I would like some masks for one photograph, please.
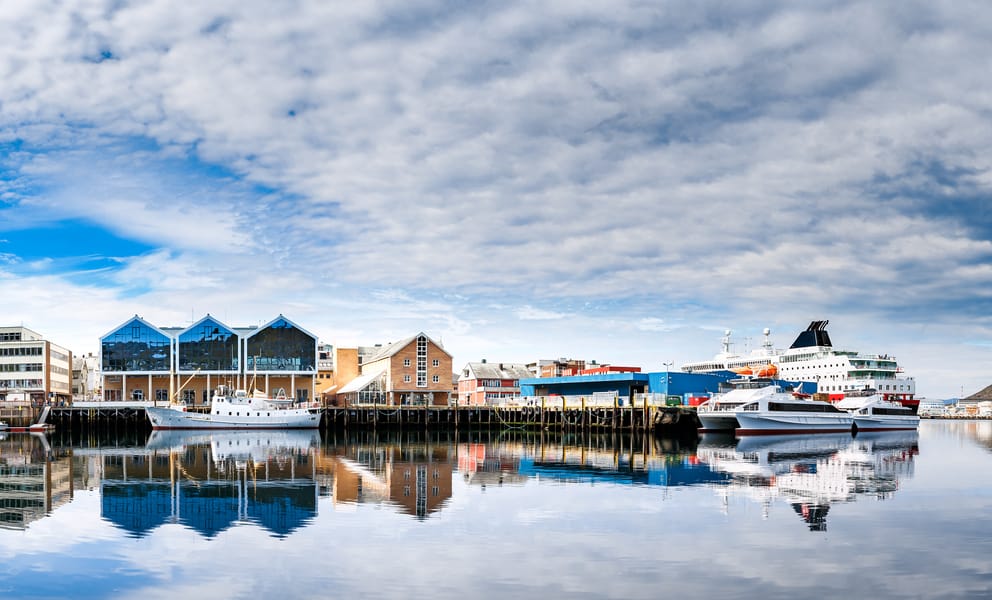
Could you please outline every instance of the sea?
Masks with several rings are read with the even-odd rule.
[[[992,420],[924,420],[917,431],[849,435],[656,437],[649,435],[509,431],[409,432],[251,432],[199,433],[130,431],[0,435],[0,598],[280,599],[309,598],[710,598],[992,598]]]

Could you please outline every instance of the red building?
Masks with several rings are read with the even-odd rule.
[[[519,380],[533,377],[533,373],[524,364],[510,363],[488,363],[484,360],[480,362],[472,362],[467,364],[459,375],[458,382],[458,405],[475,406],[498,404],[520,396]]]

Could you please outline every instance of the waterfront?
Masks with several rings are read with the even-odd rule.
[[[277,594],[289,598],[355,594],[365,597],[525,597],[652,598],[667,594],[716,597],[987,597],[992,593],[992,525],[987,517],[992,507],[992,421],[924,421],[918,433],[778,437],[737,443],[731,438],[676,439],[636,435],[493,432],[390,433],[296,432],[146,435],[137,431],[80,439],[60,430],[48,437],[9,434],[0,444],[0,484],[5,528],[0,529],[0,593],[5,597],[264,597]]]

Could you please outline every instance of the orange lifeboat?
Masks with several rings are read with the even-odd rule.
[[[755,370],[754,375],[758,377],[773,377],[777,375],[777,367],[773,364],[770,363],[766,365]]]
[[[748,365],[743,367],[739,367],[730,370],[739,375],[749,376],[753,374],[752,370]]]

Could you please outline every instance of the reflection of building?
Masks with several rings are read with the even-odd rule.
[[[315,447],[285,448],[259,454],[256,446],[242,458],[237,453],[223,454],[223,447],[200,441],[172,449],[135,451],[128,454],[103,454],[102,516],[138,538],[165,523],[180,523],[209,538],[239,522],[253,522],[278,536],[288,535],[311,520],[316,515],[318,490],[315,466]],[[236,432],[245,440],[254,433]]]
[[[447,405],[453,391],[452,358],[441,346],[422,332],[412,337],[383,347],[377,347],[373,353],[365,354],[360,348],[356,357],[361,364],[360,375],[338,389],[338,404],[350,404],[381,403],[392,405],[421,404],[434,405]]]
[[[72,500],[74,491],[80,484],[80,470],[72,456],[54,457],[42,437],[30,435],[24,435],[0,440],[0,527],[22,529]]]
[[[354,454],[336,457],[333,497],[336,503],[386,503],[395,505],[407,514],[422,518],[441,509],[452,494],[452,481],[453,469],[448,458],[446,448],[415,446],[385,446],[381,447],[361,447]]]
[[[209,315],[187,328],[158,328],[136,316],[101,338],[103,394],[105,400],[144,400],[167,401],[172,394],[191,404],[207,404],[213,388],[221,384],[259,389],[275,396],[280,390],[290,397],[305,401],[313,397],[317,367],[317,338],[281,315],[262,327],[230,328]]]
[[[71,383],[72,355],[70,351],[45,339],[39,334],[23,326],[15,327],[0,327],[0,401],[31,402],[40,402],[45,400],[64,401],[71,401]]]
[[[532,375],[526,365],[510,363],[488,363],[484,360],[480,362],[470,362],[463,369],[458,378],[458,400],[460,405],[476,405],[499,404],[520,396],[520,379],[529,379]]]
[[[856,437],[846,434],[788,435],[746,437],[736,441],[718,436],[704,437],[697,451],[698,458],[716,471],[730,474],[730,482],[720,489],[721,493],[744,496],[763,504],[767,510],[775,499],[785,500],[808,523],[811,531],[826,530],[825,518],[831,504],[850,502],[860,497],[887,499],[899,488],[900,481],[913,475],[913,458],[918,452],[918,433],[912,432],[861,433]]]

